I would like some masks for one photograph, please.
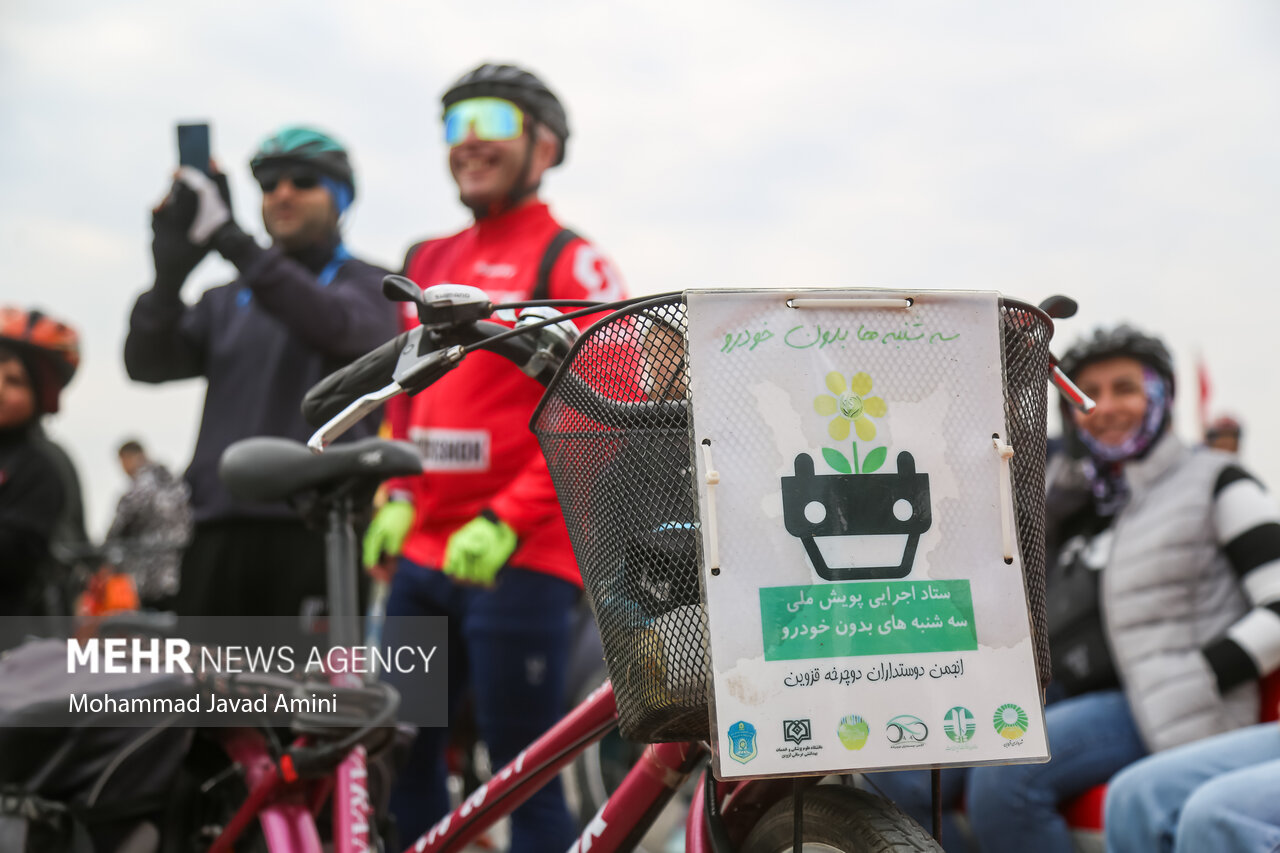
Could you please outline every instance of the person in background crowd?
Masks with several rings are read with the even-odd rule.
[[[139,441],[129,440],[121,446],[118,453],[122,469],[131,481],[130,487],[118,502],[115,516],[106,537],[105,548],[118,569],[128,574],[133,580],[141,606],[154,609],[168,609],[180,586],[179,567],[182,550],[190,539],[192,523],[187,485],[173,476],[166,467],[150,460]]]
[[[473,691],[478,728],[495,768],[503,765],[563,714],[573,608],[581,591],[581,579],[541,450],[527,425],[543,388],[500,356],[480,351],[418,396],[393,400],[387,407],[393,436],[415,440],[423,452],[425,472],[421,477],[389,483],[390,499],[375,518],[365,542],[365,564],[372,566],[403,551],[390,591],[386,640],[391,642],[393,617],[443,615],[449,617],[449,703],[451,718],[466,688]],[[445,282],[480,287],[496,303],[539,298],[614,300],[622,296],[622,282],[595,247],[561,226],[538,196],[543,174],[564,160],[569,129],[563,104],[538,77],[516,66],[485,64],[459,78],[442,96],[449,169],[475,224],[458,234],[413,245],[403,273],[424,288]],[[423,728],[393,793],[392,808],[406,839],[417,837],[448,810],[444,753],[448,731]],[[566,850],[577,832],[555,778],[512,815],[512,851]]]
[[[75,330],[37,310],[8,305],[0,307],[0,616],[32,616],[39,612],[40,572],[49,559],[49,547],[68,497],[58,462],[49,454],[39,426],[41,416],[58,412],[60,394],[79,366],[79,340]],[[0,636],[0,649],[11,643],[16,637]]]
[[[1221,416],[1214,420],[1208,427],[1205,434],[1205,442],[1206,446],[1234,454],[1239,454],[1242,435],[1242,427],[1238,420],[1229,416]]]
[[[1053,759],[1049,763],[972,768],[966,774],[963,787],[971,826],[983,852],[1028,851],[1062,853],[1073,850],[1070,832],[1057,805],[1103,782],[1146,755],[1258,722],[1258,679],[1280,667],[1280,513],[1259,482],[1224,454],[1192,452],[1170,428],[1175,386],[1172,358],[1162,342],[1123,324],[1078,343],[1060,361],[1060,366],[1098,406],[1092,413],[1066,412],[1068,464],[1055,465],[1045,502],[1049,639],[1054,670],[1045,721]],[[914,783],[917,774],[884,774],[884,786],[918,821],[929,813],[928,786]]]
[[[306,391],[327,374],[392,337],[397,331],[394,306],[382,297],[380,285],[387,271],[354,257],[343,243],[340,224],[355,195],[355,178],[346,150],[329,135],[307,127],[287,127],[263,141],[249,165],[262,190],[262,218],[272,246],[263,248],[234,222],[224,176],[182,166],[167,198],[154,210],[152,249],[156,283],[136,301],[125,346],[125,364],[131,379],[155,383],[203,375],[209,383],[194,455],[187,472],[195,530],[182,562],[176,609],[184,615],[292,615],[318,607],[324,596],[323,539],[285,505],[246,504],[233,500],[216,475],[220,457],[232,442],[255,435],[282,436],[304,441],[312,431],[298,409]],[[239,270],[236,281],[205,291],[195,305],[186,305],[180,295],[184,281],[210,249],[219,253]],[[377,427],[371,419],[351,429],[346,439],[367,438]]]

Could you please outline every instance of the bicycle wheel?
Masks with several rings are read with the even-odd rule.
[[[919,853],[943,849],[924,829],[895,805],[879,797],[850,787],[823,785],[805,790],[803,798],[803,853]],[[782,853],[793,850],[793,797],[788,796],[767,811],[748,835],[742,847],[742,853]]]

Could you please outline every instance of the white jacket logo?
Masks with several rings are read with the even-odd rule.
[[[490,433],[486,430],[468,430],[421,428],[412,428],[409,436],[417,445],[422,456],[424,471],[488,471],[490,464]]]

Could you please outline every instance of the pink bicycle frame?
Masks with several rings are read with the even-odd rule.
[[[367,754],[363,745],[357,745],[344,758],[336,770],[336,787],[333,794],[333,853],[364,853],[370,849],[370,822],[373,811],[368,790]],[[345,686],[359,686],[360,678],[350,672],[330,675],[332,683]]]
[[[457,851],[527,799],[586,748],[603,737],[617,724],[617,708],[612,686],[607,681],[575,709],[523,751],[518,756],[408,848],[405,853],[442,853]],[[589,823],[571,852],[606,853],[630,848],[705,756],[708,748],[698,743],[667,743],[649,745],[636,765]],[[710,847],[687,847],[689,853],[702,853]]]
[[[263,735],[255,729],[229,729],[223,737],[223,749],[243,770],[250,793],[210,848],[211,853],[231,853],[233,844],[257,819],[271,853],[322,853],[323,849],[314,818],[332,790],[333,853],[366,853],[370,848],[369,823],[372,811],[368,792],[365,748],[357,746],[344,757],[332,776],[316,780],[286,779],[293,770],[286,760],[279,765],[271,758]],[[611,683],[607,681],[588,698],[532,744],[407,849],[415,853],[457,851],[524,802],[582,752],[617,725],[617,706]],[[692,742],[650,744],[614,793],[591,820],[570,852],[608,853],[632,847],[708,753],[706,745]],[[686,850],[690,853],[710,853],[711,846],[704,819],[701,787],[687,821]],[[333,684],[346,684],[351,675],[331,674]]]
[[[367,853],[371,848],[369,827],[372,810],[367,783],[366,750],[361,744],[350,750],[337,767],[332,777],[306,781],[283,778],[281,770],[272,760],[263,736],[255,729],[232,729],[225,733],[222,744],[229,757],[243,769],[250,794],[210,848],[210,853],[231,853],[234,842],[257,817],[268,849],[274,853],[324,853],[315,820],[328,794],[332,789],[333,853]],[[358,686],[359,678],[351,674],[332,673],[330,683],[341,686]]]

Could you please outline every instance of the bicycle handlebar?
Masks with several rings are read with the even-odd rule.
[[[471,352],[483,348],[505,358],[546,387],[572,351],[579,332],[569,321],[583,316],[668,298],[672,295],[640,297],[611,303],[589,303],[589,307],[563,314],[545,302],[513,304],[524,309],[513,328],[485,319],[505,306],[494,306],[479,288],[445,283],[422,290],[403,276],[387,276],[383,284],[384,293],[392,300],[415,304],[421,325],[392,339],[317,383],[305,396],[301,410],[307,421],[318,428],[307,444],[316,454],[385,402],[401,393],[418,394],[457,366]],[[611,427],[628,428],[662,422],[675,425],[688,420],[688,400],[624,401],[610,399],[592,389],[584,379],[569,370],[560,380],[578,386],[584,414]],[[1094,403],[1057,368],[1052,355],[1051,380],[1071,403],[1087,413]],[[1052,297],[1041,306],[1055,316],[1068,317],[1074,314],[1075,302],[1065,297]]]
[[[422,299],[406,299],[405,278],[389,275],[384,281],[384,291],[398,300],[415,302],[422,325],[400,335],[318,382],[306,395],[301,408],[305,419],[319,428],[307,444],[316,453],[386,401],[402,393],[417,394],[454,368],[468,352],[483,348],[509,359],[534,379],[547,384],[576,335],[560,325],[575,314],[561,315],[552,309],[527,310],[512,328],[484,319],[496,310],[480,289],[456,285],[439,285],[422,292]]]
[[[384,278],[384,293],[394,300],[416,304],[421,325],[391,340],[317,383],[305,396],[301,410],[307,422],[319,427],[307,444],[316,454],[379,406],[401,393],[416,394],[430,386],[475,350],[484,349],[506,358],[545,387],[553,380],[579,335],[571,320],[654,299],[652,295],[608,303],[571,301],[588,307],[562,314],[548,303],[565,303],[561,300],[514,303],[522,309],[513,328],[484,319],[507,306],[494,306],[479,288],[446,284],[429,287],[416,298],[411,290],[417,286],[399,275]],[[652,413],[655,404],[614,402],[597,396],[600,420],[629,423]],[[581,378],[570,375],[570,381],[582,382]]]

